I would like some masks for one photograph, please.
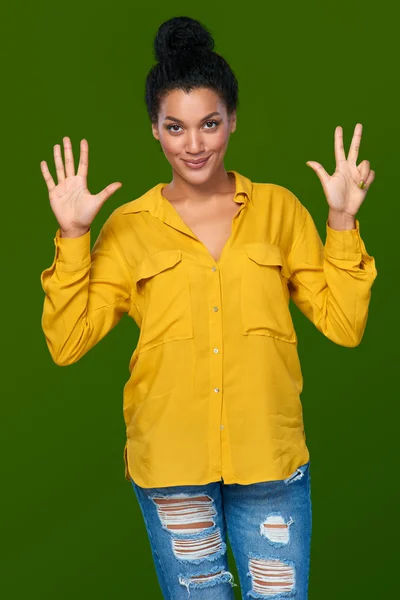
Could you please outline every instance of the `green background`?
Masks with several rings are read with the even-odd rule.
[[[398,452],[399,394],[397,385],[399,324],[397,309],[399,194],[397,179],[399,120],[397,21],[388,2],[367,3],[331,2],[246,3],[237,7],[206,1],[196,5],[185,2],[139,5],[130,1],[57,3],[50,1],[17,3],[2,12],[2,256],[3,272],[2,299],[1,504],[0,596],[6,600],[29,598],[45,600],[77,599],[161,598],[142,517],[131,484],[124,479],[123,456],[125,433],[122,411],[122,390],[139,333],[136,324],[127,317],[74,366],[58,367],[52,361],[41,330],[42,292],[39,274],[53,262],[55,223],[39,162],[46,159],[54,178],[53,145],[70,135],[77,165],[80,139],[86,136],[90,149],[88,187],[93,194],[116,180],[124,184],[104,205],[92,226],[92,244],[108,215],[121,204],[136,198],[158,182],[171,180],[171,168],[154,140],[143,100],[145,76],[154,62],[152,42],[160,23],[173,16],[185,15],[200,19],[216,38],[215,50],[226,58],[239,79],[240,103],[237,128],[226,154],[225,165],[256,181],[277,183],[291,189],[310,211],[323,241],[328,208],[318,176],[305,164],[308,159],[320,162],[331,175],[334,171],[334,128],[342,125],[346,154],[357,121],[364,127],[358,162],[367,158],[377,175],[357,216],[368,253],[375,257],[378,275],[373,287],[368,324],[360,347],[343,348],[326,339],[291,303],[304,379],[303,406],[306,432],[312,463],[313,528],[309,600],[394,598],[398,589]],[[230,567],[238,580],[229,546]]]

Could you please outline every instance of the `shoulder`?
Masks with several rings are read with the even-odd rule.
[[[108,240],[120,249],[127,259],[133,259],[133,256],[140,245],[140,234],[144,220],[144,213],[153,211],[155,206],[156,190],[160,184],[158,184],[140,196],[122,204],[116,207],[106,218],[101,229],[101,235],[102,239]]]
[[[152,188],[148,190],[143,194],[121,205],[114,210],[115,217],[122,217],[127,214],[137,213],[143,210],[148,210],[155,205],[154,204],[157,194],[157,192],[161,184],[158,184]]]
[[[275,209],[279,207],[283,210],[293,211],[300,210],[303,205],[299,199],[291,190],[284,186],[279,184],[267,182],[252,182],[253,188],[253,194],[255,205],[262,203],[269,202],[273,202]]]
[[[122,204],[113,210],[107,220],[112,226],[117,226],[127,220],[125,215],[139,213],[143,211],[152,211],[155,205],[158,189],[163,184],[157,184],[157,185],[148,190],[140,196]]]

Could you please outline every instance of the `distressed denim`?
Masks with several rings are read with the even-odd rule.
[[[312,520],[310,460],[285,479],[254,483],[248,485],[213,482],[203,485],[189,485],[154,488],[143,488],[131,481],[143,515],[159,584],[164,598],[170,600],[234,600],[233,587],[240,587],[242,597],[276,600],[287,598],[307,600],[310,562]],[[229,569],[227,557],[227,536],[228,536],[239,577],[239,586]]]

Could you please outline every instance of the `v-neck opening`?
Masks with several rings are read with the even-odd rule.
[[[231,241],[233,233],[233,223],[235,218],[237,217],[241,210],[241,208],[239,208],[233,217],[231,223],[231,232],[225,244],[222,249],[221,253],[217,261],[207,247],[197,236],[193,231],[187,224],[171,202],[165,197],[162,193],[163,188],[167,186],[167,183],[161,183],[159,192],[163,200],[167,202],[172,210],[174,214],[191,234],[205,249],[214,262],[219,268],[223,255],[227,247]],[[246,202],[236,200],[237,192],[237,179],[235,173],[232,171],[228,171],[228,173],[233,173],[235,178],[235,190],[233,199],[236,204],[240,207]]]

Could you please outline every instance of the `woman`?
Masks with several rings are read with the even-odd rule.
[[[79,167],[75,175],[70,139],[64,137],[65,171],[59,144],[53,148],[58,182],[56,186],[44,161],[40,164],[49,191],[50,203],[60,226],[55,237],[56,252],[52,266],[41,273],[45,296],[42,323],[51,356],[59,366],[76,362],[114,327],[125,312],[140,326],[140,337],[130,363],[130,377],[124,389],[124,416],[128,438],[124,451],[126,478],[131,481],[144,517],[160,587],[165,598],[232,599],[235,585],[227,563],[227,534],[236,560],[243,597],[268,598],[296,595],[297,600],[307,599],[311,533],[310,460],[305,438],[300,397],[303,381],[297,350],[297,338],[288,305],[290,297],[323,334],[336,343],[350,348],[360,344],[366,324],[371,287],[377,274],[374,258],[367,254],[355,216],[375,175],[366,160],[356,167],[362,125],[357,125],[347,160],[343,151],[341,127],[335,130],[336,171],[331,178],[319,163],[310,163],[321,180],[329,207],[325,248],[308,211],[290,190],[276,184],[256,183],[236,171],[225,171],[224,158],[231,132],[235,132],[238,91],[236,78],[226,61],[213,51],[213,38],[198,21],[182,16],[162,23],[155,40],[156,64],[147,75],[145,99],[154,134],[172,168],[171,183],[159,183],[140,197],[117,208],[106,221],[90,253],[90,226],[101,206],[122,184],[117,181],[95,196],[87,190],[88,144],[82,139]]]

